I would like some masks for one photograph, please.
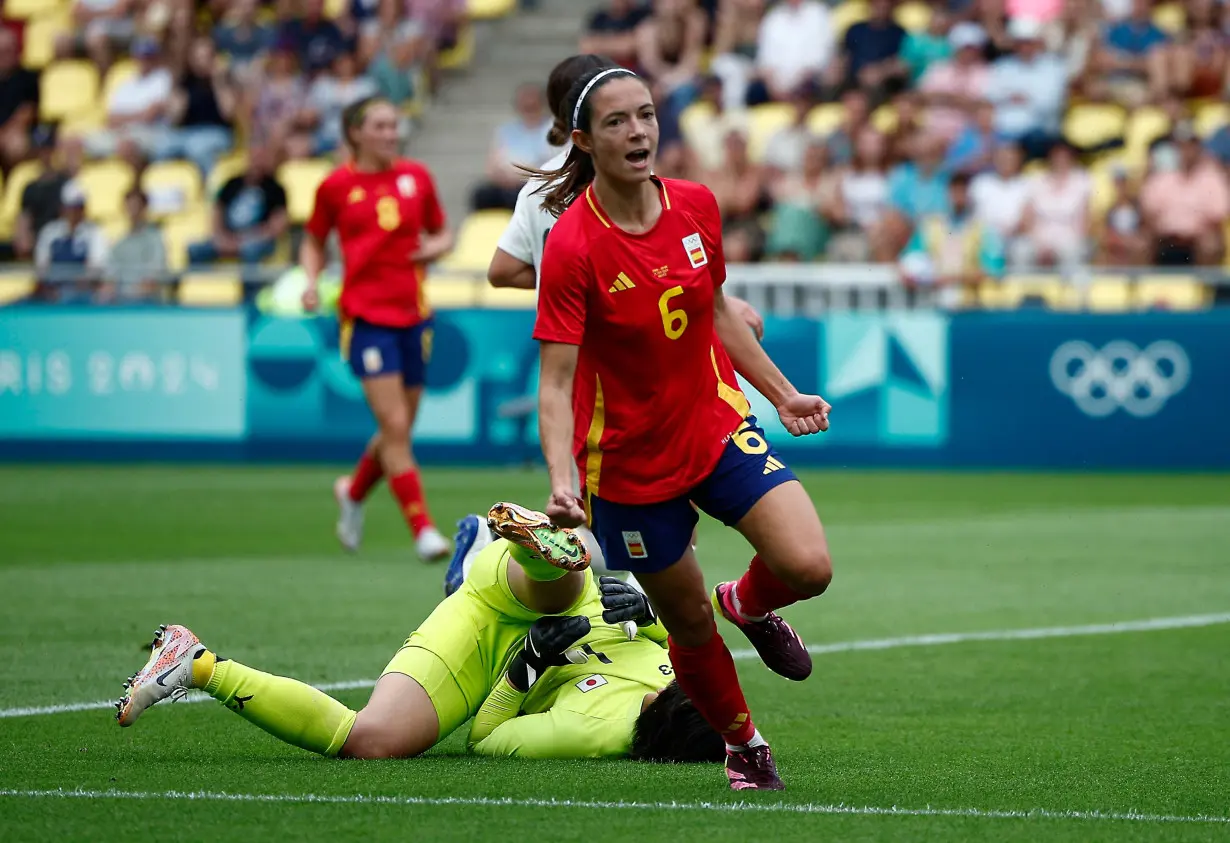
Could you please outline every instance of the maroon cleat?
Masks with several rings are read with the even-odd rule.
[[[727,776],[732,790],[784,790],[785,786],[778,774],[769,746],[764,744],[737,751],[727,749],[726,770]]]
[[[719,613],[743,632],[768,668],[783,677],[796,681],[802,681],[810,676],[813,665],[812,658],[799,636],[787,622],[775,613],[770,612],[763,621],[749,621],[742,619],[734,609],[731,600],[734,582],[717,584],[713,593],[713,605]]]

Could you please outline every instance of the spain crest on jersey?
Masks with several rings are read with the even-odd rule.
[[[683,238],[682,242],[688,257],[690,263],[693,269],[697,269],[706,265],[708,261],[700,235],[696,232]]]
[[[397,178],[397,188],[402,197],[408,198],[413,197],[416,191],[416,184],[414,178],[410,175],[402,175]]]

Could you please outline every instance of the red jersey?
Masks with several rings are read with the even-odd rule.
[[[305,228],[322,243],[332,228],[337,228],[343,253],[344,275],[340,305],[341,315],[388,327],[410,327],[432,315],[424,291],[426,268],[411,259],[418,250],[422,232],[434,233],[445,227],[445,217],[430,172],[418,161],[398,160],[388,170],[362,173],[349,164],[338,168],[323,181],[317,191],[314,211]]]
[[[639,236],[622,231],[608,219],[590,188],[561,216],[548,239],[543,260],[535,340],[579,345],[573,400],[575,428],[574,451],[586,491],[616,503],[637,504],[659,502],[687,493],[713,471],[727,439],[750,410],[734,379],[722,380],[718,361],[726,356],[715,336],[713,313],[715,290],[726,280],[720,217],[715,197],[708,189],[689,181],[657,180],[662,197],[662,215],[651,230]]]

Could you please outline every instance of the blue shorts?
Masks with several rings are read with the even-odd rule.
[[[690,544],[694,528],[698,521],[697,508],[728,526],[736,525],[766,493],[778,486],[797,478],[766,439],[754,416],[749,416],[731,437],[712,473],[688,493],[666,501],[649,504],[620,504],[589,496],[589,524],[606,559],[607,568],[638,573],[655,573],[670,567],[682,558]]]
[[[395,328],[376,325],[360,319],[343,321],[341,328],[340,352],[358,379],[400,372],[405,387],[424,386],[426,370],[431,354],[433,332],[431,320],[406,328]]]

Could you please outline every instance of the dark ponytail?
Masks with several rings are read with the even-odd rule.
[[[605,57],[594,54],[581,54],[572,56],[562,61],[554,67],[549,76],[546,92],[548,107],[554,118],[554,122],[548,133],[547,140],[552,146],[563,146],[569,141],[571,112],[566,110],[568,96],[573,86],[579,78],[595,71],[616,67],[616,63]]]

